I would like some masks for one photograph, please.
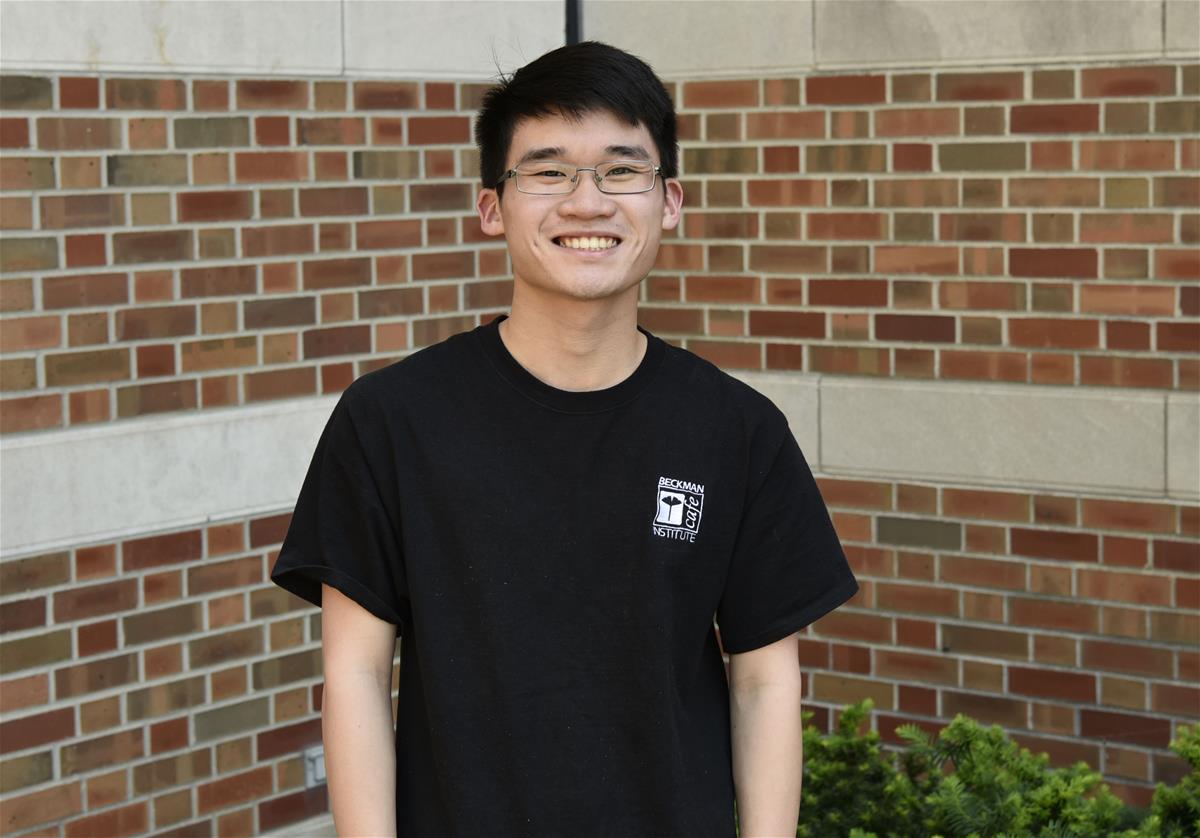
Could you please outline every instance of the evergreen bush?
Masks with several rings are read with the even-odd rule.
[[[1171,747],[1192,769],[1176,786],[1157,785],[1150,812],[1123,805],[1097,773],[1082,762],[1067,768],[1051,768],[1046,754],[1034,755],[1010,740],[999,726],[985,726],[960,714],[934,738],[916,725],[902,725],[897,732],[906,745],[897,757],[883,750],[879,733],[865,725],[873,706],[869,699],[844,709],[833,733],[824,736],[811,725],[805,727],[803,796],[797,838],[1094,838],[1200,838],[1200,725],[1180,726]]]

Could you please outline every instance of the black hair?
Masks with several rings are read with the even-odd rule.
[[[675,109],[667,91],[648,64],[627,52],[597,41],[585,41],[548,52],[499,82],[485,93],[475,126],[475,138],[480,154],[480,175],[484,187],[502,189],[501,179],[507,170],[506,161],[517,124],[523,119],[559,114],[570,119],[580,119],[590,112],[607,111],[630,124],[644,126],[654,140],[660,159],[661,172],[664,179],[677,176],[678,158]]]

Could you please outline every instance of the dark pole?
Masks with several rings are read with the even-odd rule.
[[[581,18],[580,0],[565,0],[566,8],[566,45],[578,44],[581,40],[582,23]]]

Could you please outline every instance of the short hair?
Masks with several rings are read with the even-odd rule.
[[[587,41],[551,50],[497,83],[485,93],[475,126],[475,138],[480,154],[480,174],[483,186],[500,190],[515,129],[521,120],[558,114],[570,119],[580,119],[589,112],[606,111],[634,126],[643,125],[654,140],[660,159],[660,170],[664,179],[677,176],[678,158],[675,109],[665,87],[645,61],[614,47],[597,41]]]

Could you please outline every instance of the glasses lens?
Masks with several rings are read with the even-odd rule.
[[[606,192],[615,193],[633,193],[647,191],[653,187],[655,173],[653,165],[646,161],[626,160],[602,164],[597,167],[597,173],[601,179],[601,189]]]
[[[516,168],[518,191],[534,194],[564,194],[572,191],[573,187],[572,179],[577,171],[573,166],[557,163],[548,162],[529,164]]]

